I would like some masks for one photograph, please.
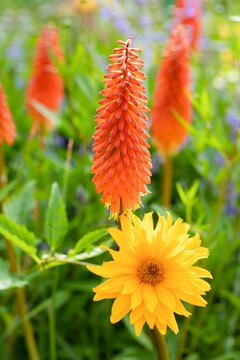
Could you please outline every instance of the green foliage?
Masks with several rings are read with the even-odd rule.
[[[65,205],[61,196],[59,187],[57,183],[53,183],[52,187],[45,216],[45,222],[44,231],[46,239],[50,246],[51,251],[55,251],[61,244],[68,229],[68,223]]]
[[[14,276],[9,272],[7,262],[2,259],[0,259],[0,270],[1,268],[0,277],[0,291],[23,287],[29,283],[27,281],[20,278],[21,277]]]
[[[25,252],[30,256],[37,262],[39,262],[39,260],[37,256],[36,257],[37,249],[36,251],[37,240],[34,234],[27,229],[24,225],[20,225],[16,223],[16,222],[4,215],[0,214],[0,234],[6,239],[11,242]]]
[[[106,229],[100,229],[91,232],[85,235],[79,240],[78,241],[75,246],[71,251],[70,249],[69,255],[73,255],[78,254],[88,249],[101,240],[105,237],[106,237],[107,233]]]
[[[3,205],[3,210],[4,214],[18,223],[26,223],[29,218],[29,216],[35,205],[34,197],[35,183],[34,181],[29,181],[31,182],[26,183],[19,191],[12,194]]]

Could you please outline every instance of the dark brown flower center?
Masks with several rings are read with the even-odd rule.
[[[162,264],[156,261],[151,259],[152,260],[147,260],[143,262],[139,265],[137,269],[137,273],[141,283],[147,283],[154,286],[156,285],[163,280],[164,276],[164,269]]]

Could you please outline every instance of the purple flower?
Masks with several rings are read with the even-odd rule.
[[[224,166],[225,164],[225,160],[223,156],[218,152],[217,152],[215,156],[215,161],[216,163],[220,168]]]
[[[88,195],[83,186],[79,185],[81,186],[78,186],[76,193],[76,197],[78,201],[82,204],[86,205],[88,202]]]
[[[110,7],[109,3],[107,6],[104,2],[102,2],[100,12],[100,14],[103,20],[112,21],[120,32],[126,36],[133,35],[134,35],[133,31],[131,27],[126,14],[128,13],[124,11],[124,10],[120,2],[114,1],[113,1]]]
[[[15,38],[7,49],[6,51],[6,55],[7,57],[15,60],[19,60],[23,58],[22,46],[21,42],[19,38]]]
[[[239,194],[234,186],[232,182],[230,182],[227,189],[227,194],[226,198],[227,198],[225,209],[226,213],[230,216],[235,216],[239,214],[240,212],[240,208],[239,204],[240,198]]]
[[[151,26],[152,22],[152,21],[151,17],[145,14],[143,15],[139,18],[139,23],[140,27],[147,27]]]
[[[227,122],[230,126],[232,131],[231,136],[232,141],[235,142],[237,137],[238,130],[240,129],[240,119],[234,112],[230,110],[227,114]]]
[[[152,174],[154,175],[159,173],[159,169],[161,164],[162,164],[162,160],[159,155],[160,154],[156,153],[152,156]]]

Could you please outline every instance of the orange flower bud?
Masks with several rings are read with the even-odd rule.
[[[1,145],[5,142],[9,145],[13,145],[16,136],[15,127],[12,116],[5,97],[4,91],[1,85],[0,86],[0,145]]]
[[[38,42],[33,68],[33,73],[28,86],[26,98],[26,104],[30,115],[33,121],[33,125],[31,131],[33,135],[39,127],[43,133],[53,126],[52,120],[38,111],[35,102],[39,103],[53,112],[57,111],[60,105],[63,95],[64,87],[63,82],[51,57],[53,55],[61,61],[63,61],[63,55],[59,44],[58,31],[54,26],[47,26],[42,29]]]
[[[154,97],[154,103],[151,115],[151,123],[152,133],[159,151],[163,157],[171,156],[178,152],[185,140],[187,135],[187,128],[177,119],[178,114],[186,123],[191,123],[191,103],[189,97],[190,87],[189,70],[189,57],[188,59],[189,50],[183,26],[179,24],[172,32],[164,53],[164,58],[160,67],[156,82],[157,82]]]

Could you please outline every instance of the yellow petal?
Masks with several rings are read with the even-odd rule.
[[[171,212],[167,212],[167,223],[169,230],[171,228],[173,219],[172,218],[171,214],[169,213]]]
[[[133,229],[132,222],[127,215],[124,214],[120,216],[121,230],[123,234],[127,234],[129,235],[131,230]]]
[[[135,228],[142,229],[142,221],[134,214],[132,214],[132,220]]]
[[[169,311],[167,313],[168,324],[169,326],[176,335],[179,331],[177,323],[173,312]]]
[[[131,297],[131,305],[132,309],[134,309],[139,305],[142,303],[143,299],[143,287],[141,283],[138,288],[134,291]]]
[[[143,315],[141,318],[134,323],[136,336],[139,336],[142,330],[143,326],[145,322]]]
[[[140,284],[139,280],[136,276],[132,276],[128,279],[130,280],[125,281],[122,291],[122,294],[131,294],[136,291]]]
[[[199,295],[192,295],[185,293],[180,290],[176,289],[175,291],[178,295],[180,299],[194,305],[202,306],[206,306],[207,302]]]
[[[192,314],[186,310],[186,309],[179,299],[176,299],[176,303],[175,310],[174,310],[177,314],[182,315],[188,317]]]
[[[123,234],[123,232],[118,229],[114,228],[110,228],[109,227],[108,232],[113,238],[117,243],[120,246],[124,245],[124,241],[125,243],[126,245],[127,241],[129,241],[130,238],[129,238],[128,234]]]
[[[155,288],[155,289],[157,296],[158,300],[163,304],[171,308],[172,309],[174,309],[176,305],[176,301],[175,298],[170,291],[166,288],[160,282]]]
[[[156,307],[158,302],[157,297],[154,290],[153,286],[152,286],[148,284],[144,284],[143,287],[143,299],[146,307],[151,313],[154,312],[154,311]]]
[[[139,320],[143,315],[144,313],[144,308],[145,308],[143,304],[141,304],[131,311],[130,316],[130,323],[132,324]]]
[[[125,281],[126,281],[132,278],[132,276],[118,276],[120,277],[115,277],[107,280],[101,284],[94,288],[94,291],[122,291]]]
[[[144,314],[145,320],[147,323],[150,329],[153,329],[154,326],[156,321],[156,313],[152,313],[150,312],[146,309],[145,308]]]
[[[102,266],[94,265],[89,265],[88,264],[87,269],[90,271],[96,274],[97,275],[101,276],[106,278],[109,277],[109,272],[105,269],[103,265]]]
[[[164,325],[159,321],[157,321],[156,324],[156,326],[158,330],[160,333],[160,334],[165,335],[166,333],[166,329],[167,327],[164,323]]]
[[[119,295],[115,300],[112,307],[112,310],[110,319],[111,323],[115,323],[121,320],[130,310],[130,305],[131,301],[130,300],[130,296],[126,295]]]
[[[142,223],[143,228],[144,228],[146,233],[146,237],[149,242],[152,242],[153,236],[153,225],[152,212],[148,213],[147,212],[144,216]]]
[[[204,278],[208,278],[212,279],[212,274],[207,270],[196,266],[192,266],[192,268],[191,268],[194,273],[199,277]]]
[[[99,301],[105,299],[112,299],[119,295],[119,292],[98,292],[100,293],[96,293],[93,299],[95,301]]]

